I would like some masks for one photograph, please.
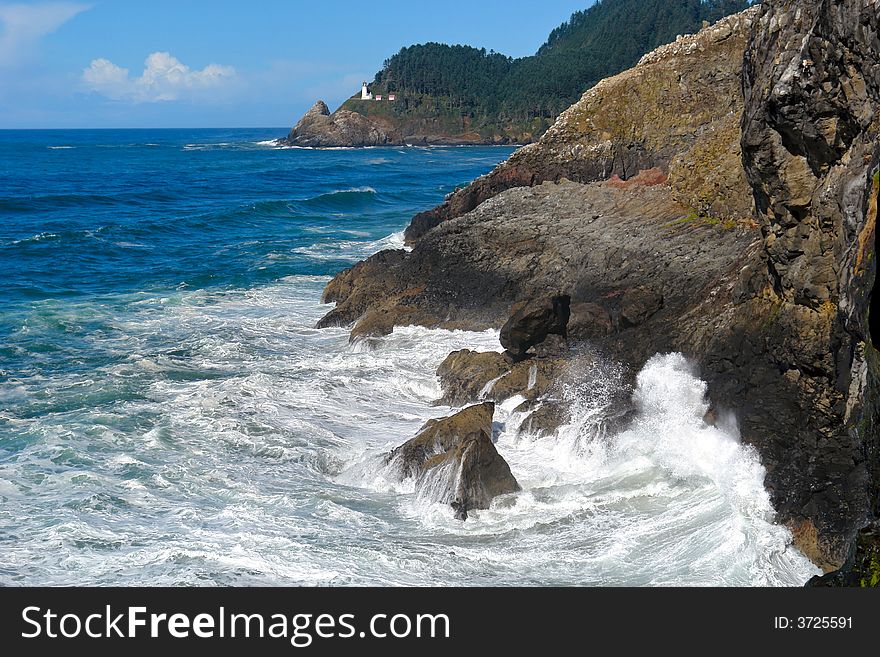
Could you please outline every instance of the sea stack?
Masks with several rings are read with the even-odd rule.
[[[325,102],[319,99],[300,120],[286,138],[279,140],[280,144],[289,146],[323,148],[330,147],[356,147],[394,145],[400,145],[404,143],[402,138],[392,130],[387,130],[376,122],[360,114],[345,110],[339,110],[332,114]]]

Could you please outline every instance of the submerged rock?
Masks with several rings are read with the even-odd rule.
[[[488,402],[467,408],[450,417],[429,421],[416,436],[391,452],[388,460],[391,467],[396,468],[401,478],[416,477],[418,491],[433,500],[449,504],[454,508],[456,519],[465,520],[471,510],[488,508],[495,496],[519,491],[520,487],[506,462],[498,453],[492,441],[494,403]]]

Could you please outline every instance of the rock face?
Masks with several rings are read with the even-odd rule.
[[[515,306],[508,321],[501,328],[500,341],[510,357],[516,361],[525,359],[530,348],[541,343],[551,334],[567,337],[567,327],[570,317],[570,295],[555,295],[551,297],[521,302]]]
[[[512,305],[564,294],[570,297],[569,345],[587,341],[634,372],[657,352],[681,351],[698,366],[715,408],[736,413],[743,440],[756,448],[766,468],[766,484],[780,521],[791,527],[799,548],[826,571],[844,564],[860,530],[880,515],[879,358],[869,338],[867,314],[875,277],[874,239],[880,184],[880,6],[875,0],[779,0],[758,6],[646,56],[636,68],[597,85],[563,115],[543,138],[412,224],[413,250],[380,253],[336,277],[324,296],[338,305],[321,322],[346,325],[381,312],[388,322],[451,328],[502,328]],[[529,399],[533,411],[559,402],[546,393]],[[503,394],[503,377],[493,384],[489,398]],[[566,368],[553,368],[550,380]]]
[[[492,384],[508,372],[511,364],[508,358],[498,352],[477,352],[469,350],[462,350],[451,353],[438,368],[437,375],[440,379],[443,396],[436,404],[441,405],[457,406],[478,401],[488,396]]]
[[[340,110],[331,114],[326,104],[319,100],[300,120],[287,137],[279,141],[282,145],[319,148],[328,147],[359,147],[366,146],[399,145],[404,143],[401,136],[384,128],[379,124],[360,114],[346,110]]]
[[[393,451],[389,457],[389,462],[403,478],[417,477],[419,489],[434,501],[448,503],[454,508],[456,519],[467,520],[469,510],[487,509],[495,496],[519,491],[520,487],[503,458],[498,453],[492,441],[492,421],[495,404],[488,402],[465,409],[449,418],[429,421],[415,437]]]
[[[880,587],[880,523],[875,522],[861,530],[852,545],[844,565],[839,570],[820,576],[815,576],[806,585],[813,587]]]
[[[777,2],[762,4],[745,58],[742,139],[744,169],[754,194],[763,239],[760,250],[742,278],[743,288],[734,313],[705,344],[698,344],[716,399],[737,399],[744,437],[757,446],[768,469],[767,483],[781,519],[794,526],[813,525],[817,544],[804,546],[823,567],[841,565],[858,528],[877,514],[880,449],[877,426],[877,358],[868,333],[867,310],[875,276],[874,238],[878,185],[871,179],[878,172],[880,122],[880,5],[870,0],[842,0],[835,2]]]
[[[687,36],[644,56],[636,67],[603,81],[585,93],[580,101],[564,112],[538,142],[520,149],[505,163],[447,199],[440,207],[417,215],[405,233],[407,243],[413,243],[439,223],[463,215],[506,189],[565,179],[586,183],[617,177],[625,180],[656,167],[669,180],[674,198],[699,215],[738,219],[751,215],[752,201],[740,162],[740,119],[743,107],[741,80],[743,55],[757,8],[724,19],[695,35]]]
[[[597,183],[586,185],[565,181],[509,190],[485,202],[469,214],[447,222],[431,231],[410,251],[381,252],[337,276],[326,288],[324,300],[337,303],[319,326],[359,324],[378,312],[395,319],[397,324],[417,324],[433,328],[472,329],[500,328],[509,320],[511,307],[522,301],[551,298],[563,290],[571,299],[570,339],[588,335],[638,368],[654,353],[670,349],[681,318],[697,304],[729,295],[750,252],[758,253],[762,237],[755,223],[721,223],[690,216],[689,211],[674,200],[667,185],[624,188]]]

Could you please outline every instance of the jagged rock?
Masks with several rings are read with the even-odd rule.
[[[561,358],[565,357],[570,350],[570,346],[568,342],[567,335],[565,337],[557,334],[550,334],[540,343],[532,348],[535,357],[548,359]]]
[[[371,310],[361,317],[351,330],[350,335],[350,342],[354,342],[362,338],[377,337],[388,335],[393,332],[395,324],[400,324],[399,315],[386,312],[379,310]]]
[[[623,293],[620,305],[620,323],[625,327],[640,325],[661,309],[663,305],[663,295],[650,287],[641,286],[632,290],[628,290]]]
[[[760,5],[753,37],[746,52],[744,72],[745,105],[742,123],[742,149],[745,172],[753,190],[764,240],[752,263],[749,293],[695,346],[715,400],[734,400],[743,438],[757,447],[768,470],[767,483],[781,522],[815,527],[815,543],[798,542],[825,569],[842,564],[859,528],[879,513],[880,459],[877,358],[869,337],[868,310],[875,277],[874,237],[879,184],[871,182],[880,167],[880,7],[864,0],[828,2],[784,0]]]
[[[463,404],[481,401],[481,397],[484,392],[488,395],[487,385],[509,372],[511,361],[499,352],[477,352],[465,349],[451,353],[441,364],[437,371],[443,393],[443,397],[435,403],[439,405],[459,406]]]
[[[488,436],[483,435],[478,439],[464,442],[457,446],[454,451],[433,457],[426,465],[426,477],[450,463],[454,471],[448,480],[454,482],[454,486],[450,492],[450,504],[455,512],[455,518],[459,520],[467,520],[469,511],[489,508],[492,500],[499,495],[517,492],[521,489],[511,472],[509,466],[499,454]]]
[[[304,147],[351,147],[393,145],[404,144],[402,137],[393,131],[389,131],[376,122],[358,113],[346,110],[339,110],[331,114],[326,104],[319,100],[300,120],[286,138],[278,141],[284,145]]]
[[[559,335],[565,338],[567,334],[567,327],[570,316],[570,295],[556,295],[551,297],[522,302],[514,306],[510,317],[501,329],[500,340],[513,360],[521,360],[527,357],[527,353],[530,348],[541,343],[551,334]]]
[[[390,333],[395,325],[416,324],[426,326],[437,326],[441,321],[432,313],[408,302],[424,292],[425,286],[419,283],[409,286],[402,283],[413,278],[404,270],[407,252],[402,250],[380,252],[352,268],[340,272],[326,287],[322,296],[322,303],[337,303],[336,307],[317,323],[318,328],[356,325],[353,330],[353,338],[369,335],[384,335]],[[447,328],[456,328],[450,324]]]
[[[579,302],[571,305],[571,316],[568,327],[568,332],[571,339],[575,341],[580,341],[609,336],[613,330],[612,318],[608,310],[598,303]]]
[[[652,354],[677,346],[680,319],[698,302],[723,303],[731,276],[737,277],[762,238],[755,225],[686,221],[689,211],[674,201],[667,186],[620,188],[564,182],[507,190],[467,215],[444,223],[425,235],[411,251],[380,252],[338,275],[327,287],[324,298],[337,304],[318,325],[350,325],[372,308],[405,313],[405,322],[435,328],[479,330],[502,327],[510,317],[510,308],[521,299],[548,299],[562,289],[571,291],[571,338],[592,340],[639,368]],[[636,327],[620,321],[620,306],[627,293],[643,287],[662,292],[662,307]]]
[[[415,437],[393,451],[389,456],[389,464],[396,469],[402,478],[417,477],[417,488],[428,491],[436,501],[448,503],[453,507],[457,519],[466,520],[471,510],[488,508],[495,496],[519,491],[520,487],[506,462],[498,453],[492,441],[492,422],[495,404],[488,402],[467,408],[450,417],[428,422]]]

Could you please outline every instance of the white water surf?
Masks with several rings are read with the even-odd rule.
[[[113,355],[113,363],[93,373],[6,383],[0,393],[3,402],[65,403],[56,410],[7,420],[24,443],[17,456],[0,466],[0,528],[4,537],[0,582],[38,584],[513,585],[800,585],[818,571],[792,547],[789,531],[775,524],[757,454],[739,443],[734,424],[718,429],[703,424],[705,386],[679,355],[655,356],[640,373],[635,398],[639,411],[631,427],[615,435],[596,435],[595,422],[603,388],[618,385],[612,365],[598,379],[595,370],[573,377],[569,392],[576,409],[574,421],[553,438],[517,437],[516,398],[498,407],[495,419],[504,424],[497,445],[524,490],[497,499],[490,510],[476,512],[464,523],[454,520],[451,509],[418,496],[411,483],[387,478],[382,456],[415,434],[425,420],[452,412],[431,404],[440,394],[435,368],[454,349],[499,350],[497,332],[470,333],[401,328],[370,346],[349,344],[347,330],[312,328],[328,307],[318,304],[325,277],[294,277],[263,288],[223,292],[183,291],[161,299],[132,295],[125,314],[110,318],[118,333],[92,335],[93,349]],[[69,303],[44,321],[77,323],[106,312],[98,302]],[[123,400],[95,411],[102,396]]]

